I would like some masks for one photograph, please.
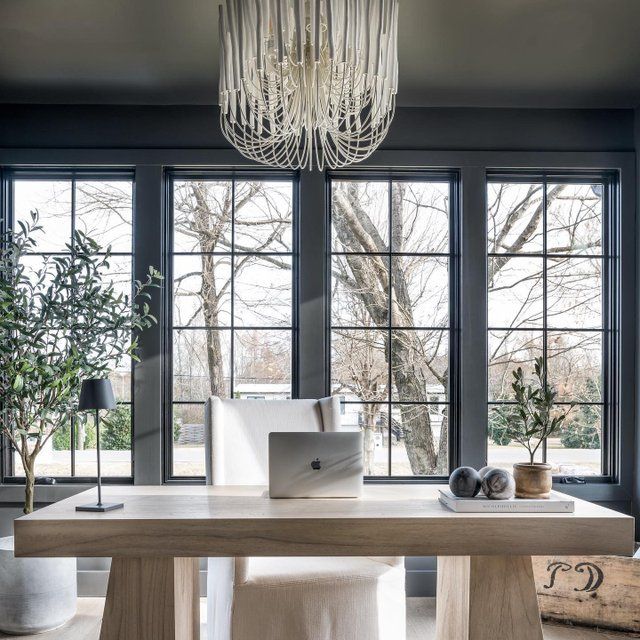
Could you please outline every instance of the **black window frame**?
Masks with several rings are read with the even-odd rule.
[[[603,389],[601,402],[581,402],[576,404],[601,407],[601,474],[584,476],[564,474],[554,474],[553,481],[559,484],[614,484],[620,481],[620,454],[619,447],[621,426],[619,413],[620,401],[620,304],[621,300],[620,247],[621,209],[619,172],[615,170],[520,170],[498,169],[486,171],[486,188],[492,183],[541,183],[543,190],[543,248],[541,252],[495,253],[486,252],[487,264],[492,257],[503,256],[533,256],[543,260],[543,323],[540,328],[523,330],[541,332],[543,339],[543,358],[547,358],[547,333],[557,331],[589,331],[602,334],[601,364]],[[600,329],[590,329],[547,327],[546,286],[546,264],[548,257],[564,257],[558,254],[548,254],[547,249],[547,185],[556,183],[579,184],[602,184],[604,188],[602,202],[602,250],[600,255],[592,256],[602,260],[603,267],[602,290],[602,325]],[[492,406],[515,404],[513,401],[491,401],[487,395],[487,414]],[[501,330],[487,323],[487,356],[490,331]],[[592,254],[570,254],[572,258],[589,258]],[[542,460],[546,461],[546,442],[542,448]],[[488,379],[488,359],[485,373]],[[558,404],[570,405],[569,401]],[[487,456],[489,440],[487,433]]]
[[[461,272],[461,204],[460,200],[461,178],[459,169],[419,169],[405,170],[383,169],[327,171],[325,175],[325,205],[326,209],[325,242],[325,394],[331,395],[331,336],[333,328],[331,317],[332,282],[331,275],[331,263],[334,255],[344,255],[343,252],[334,252],[332,246],[332,209],[331,186],[332,180],[352,181],[388,181],[389,200],[392,196],[392,183],[397,181],[414,182],[447,182],[449,186],[449,250],[446,254],[438,253],[409,254],[446,257],[449,262],[449,326],[442,330],[449,332],[449,379],[448,400],[436,404],[446,404],[449,409],[448,443],[449,473],[458,466],[460,458],[459,446],[461,434],[460,410],[461,360],[460,354]],[[388,476],[365,476],[364,482],[373,484],[414,483],[433,484],[445,482],[448,476],[440,475],[417,476],[411,475],[392,475],[391,444],[392,419],[388,419],[389,435]],[[388,392],[388,400],[365,403],[387,405],[390,418],[392,406],[409,403],[392,400],[392,394]],[[402,252],[394,252],[390,242],[388,252],[366,255],[384,255],[390,259],[395,255],[407,255]],[[395,328],[389,314],[389,325],[379,330],[391,332]],[[388,376],[390,382],[392,362],[389,357]],[[341,407],[350,402],[341,402]],[[354,401],[350,404],[362,404]]]
[[[186,180],[237,181],[253,180],[260,181],[277,181],[290,180],[292,184],[292,249],[290,253],[276,252],[280,255],[292,257],[292,292],[291,327],[273,327],[273,329],[291,332],[291,398],[299,398],[299,261],[300,175],[298,171],[264,169],[231,170],[223,168],[192,169],[184,168],[167,168],[165,172],[165,247],[163,261],[164,284],[163,335],[162,409],[163,423],[163,480],[164,484],[205,484],[205,476],[173,475],[173,408],[175,404],[201,405],[204,413],[205,401],[174,401],[173,396],[173,333],[176,328],[173,324],[173,257],[186,252],[173,252],[174,228],[174,182]],[[224,329],[230,331],[232,338],[231,372],[231,394],[233,394],[234,363],[233,358],[233,334],[235,327],[232,305],[231,323]],[[220,253],[231,257],[232,263],[235,252],[232,240],[232,251]],[[242,255],[264,255],[270,252],[242,252]],[[189,327],[193,330],[211,330],[216,328],[206,327]],[[235,211],[232,217],[232,237],[235,220]],[[230,278],[236,279],[233,267]],[[261,330],[270,330],[270,327],[260,327]],[[188,255],[201,255],[198,251]],[[252,329],[243,325],[242,329]]]
[[[630,508],[635,484],[635,439],[637,382],[635,348],[638,331],[636,319],[637,287],[637,188],[636,155],[633,151],[603,150],[602,146],[555,146],[553,150],[532,150],[529,146],[507,149],[425,148],[422,139],[410,148],[401,144],[379,150],[357,167],[357,171],[457,171],[460,175],[461,316],[460,321],[461,391],[459,435],[453,463],[480,467],[486,465],[486,376],[476,373],[486,368],[486,203],[486,173],[551,170],[574,174],[596,169],[613,171],[619,182],[615,195],[620,214],[619,371],[617,443],[611,442],[611,455],[616,459],[617,478],[612,481],[560,484],[561,478],[554,478],[554,488],[579,498],[618,505],[622,509]],[[134,241],[136,278],[145,278],[149,263],[163,270],[166,251],[166,172],[173,168],[256,171],[262,169],[243,160],[232,148],[118,148],[71,146],[38,148],[0,148],[0,174],[17,168],[46,169],[86,168],[91,169],[127,168],[135,173],[134,196]],[[299,334],[300,343],[298,372],[301,397],[316,398],[326,394],[326,330],[319,318],[325,318],[324,242],[318,240],[326,236],[326,174],[307,171],[299,173],[301,214],[298,229],[301,236]],[[150,304],[160,322],[140,334],[141,362],[136,364],[134,459],[135,484],[162,485],[165,476],[163,404],[165,288],[161,288]],[[55,500],[78,492],[78,484],[37,488],[40,501]],[[3,503],[19,503],[22,497],[18,486],[6,486]],[[434,482],[411,477],[410,483]],[[382,481],[393,484],[393,477]]]
[[[131,264],[132,296],[135,279],[136,259],[136,187],[135,172],[132,168],[79,166],[69,167],[55,167],[39,166],[35,168],[29,167],[3,168],[1,178],[1,208],[3,212],[1,233],[8,231],[14,226],[14,180],[66,180],[71,182],[71,235],[68,241],[73,242],[73,233],[76,228],[76,182],[84,180],[130,181],[132,186],[132,238],[131,253],[114,251],[111,256],[131,256]],[[131,411],[131,474],[127,476],[101,476],[101,480],[106,484],[133,484],[135,475],[135,396],[134,392],[136,363],[131,361],[130,401],[118,401],[118,405],[129,406]],[[0,457],[0,476],[2,484],[25,484],[25,477],[15,475],[13,449],[7,437],[2,434],[0,444],[2,451]],[[70,467],[72,476],[54,476],[56,484],[92,484],[97,482],[97,476],[75,476],[75,418],[72,416],[70,436]],[[34,252],[34,255],[58,255],[59,252],[44,252]]]

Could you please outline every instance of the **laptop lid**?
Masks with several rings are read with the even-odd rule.
[[[362,492],[363,477],[362,432],[271,432],[269,436],[269,494],[271,498],[314,498],[359,497]]]

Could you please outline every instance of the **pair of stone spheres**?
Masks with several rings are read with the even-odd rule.
[[[515,482],[512,474],[505,470],[486,466],[478,471],[471,467],[462,466],[454,470],[449,479],[449,486],[452,493],[457,497],[470,498],[475,497],[481,491],[488,499],[503,500],[510,499],[515,496]]]

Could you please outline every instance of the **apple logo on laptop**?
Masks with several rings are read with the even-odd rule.
[[[311,462],[311,468],[315,470],[320,470],[321,468],[321,462],[319,458],[317,458]]]

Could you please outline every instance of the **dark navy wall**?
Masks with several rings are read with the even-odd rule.
[[[634,110],[495,109],[483,108],[399,108],[382,149],[477,150],[602,151],[634,151]],[[217,107],[206,106],[0,105],[0,147],[27,148],[223,148],[230,146],[220,132]]]

